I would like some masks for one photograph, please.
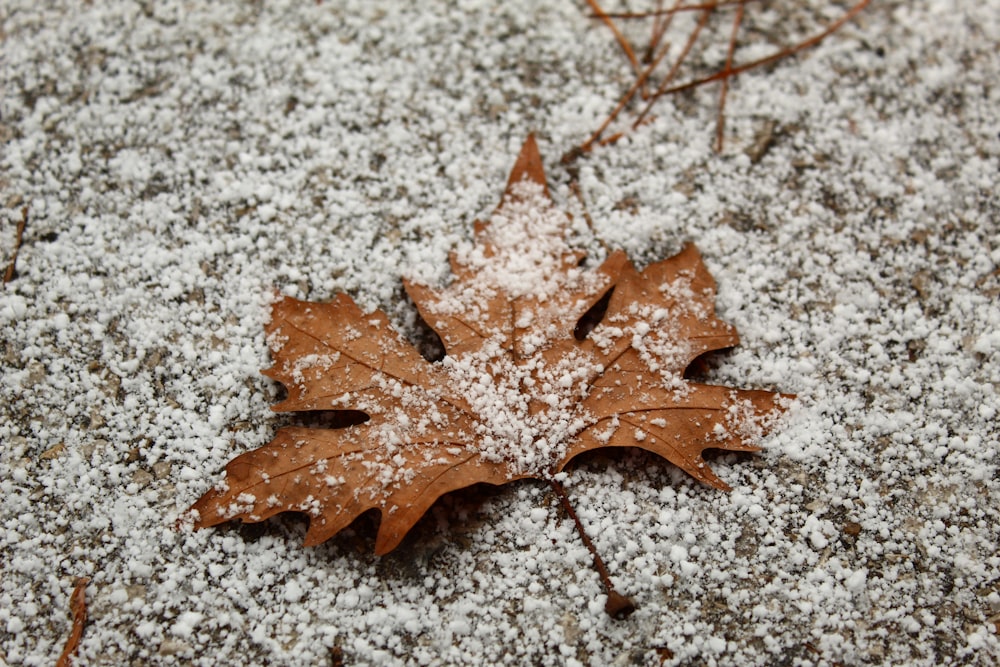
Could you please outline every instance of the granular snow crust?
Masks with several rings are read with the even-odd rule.
[[[633,75],[611,35],[579,2],[388,2],[44,3],[8,0],[0,11],[0,258],[6,267],[24,208],[29,216],[14,279],[0,290],[0,664],[51,665],[70,632],[68,601],[77,577],[88,576],[89,614],[78,663],[91,665],[462,665],[466,664],[613,665],[992,665],[1000,661],[1000,427],[1000,139],[998,135],[1000,2],[879,1],[814,50],[735,79],[728,96],[725,150],[713,153],[717,87],[661,100],[652,121],[577,161],[584,211],[558,158],[597,128]],[[488,219],[524,138],[537,135],[556,204],[574,215],[568,242],[597,267],[609,248],[621,248],[641,267],[695,242],[718,284],[717,314],[740,332],[741,345],[703,370],[711,383],[797,393],[798,404],[755,455],[726,455],[710,462],[732,493],[703,487],[656,457],[638,452],[586,458],[562,479],[617,584],[640,608],[625,622],[604,615],[604,594],[587,552],[544,483],[522,481],[498,491],[439,502],[396,553],[373,557],[370,521],[314,548],[302,549],[302,520],[192,531],[184,510],[214,484],[228,459],[268,442],[287,418],[269,412],[278,388],[258,371],[271,365],[263,327],[275,292],[321,301],[345,291],[366,309],[383,308],[399,331],[419,343],[420,328],[400,278],[447,285],[449,252],[469,253],[473,219]],[[766,39],[817,29],[808,12],[783,22],[779,1],[761,9],[744,58],[767,55]],[[725,57],[724,41],[698,58]],[[832,2],[825,21],[844,10]]]

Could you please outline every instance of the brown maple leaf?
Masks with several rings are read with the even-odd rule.
[[[361,411],[368,420],[341,428],[284,427],[268,445],[238,456],[226,466],[224,479],[193,506],[198,528],[236,519],[255,523],[282,512],[304,512],[310,517],[306,546],[327,541],[370,508],[382,513],[374,550],[379,554],[390,552],[441,495],[478,483],[501,484],[526,477],[553,481],[574,457],[586,451],[607,447],[638,447],[659,454],[705,484],[727,489],[701,457],[705,449],[757,451],[757,442],[781,408],[778,394],[694,383],[684,378],[685,369],[701,354],[738,344],[736,331],[714,315],[715,285],[694,246],[639,272],[619,250],[592,271],[581,266],[582,254],[568,245],[568,217],[552,205],[535,139],[529,137],[511,174],[503,201],[488,223],[476,222],[474,243],[451,254],[453,282],[442,290],[411,280],[404,285],[426,322],[438,333],[447,351],[442,361],[429,362],[394,329],[383,311],[365,312],[345,293],[324,304],[284,297],[274,304],[266,334],[275,364],[264,373],[287,387],[289,397],[272,408],[277,411]]]

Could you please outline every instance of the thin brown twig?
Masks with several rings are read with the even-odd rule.
[[[735,76],[752,69],[770,64],[816,45],[856,16],[868,6],[872,0],[861,0],[849,9],[843,16],[832,23],[823,31],[803,41],[768,56],[697,79],[671,87],[657,90],[642,111],[633,126],[637,127],[649,112],[659,97],[684,91],[718,80]]]
[[[28,218],[28,212],[29,208],[26,204],[22,209],[22,216],[17,226],[15,242],[12,256],[4,274],[3,283],[5,285],[9,283],[15,277],[16,271],[16,262],[21,245]]]
[[[634,71],[638,74],[640,70],[640,66],[631,45],[614,23],[603,10],[596,0],[586,0],[592,11],[595,18],[600,18],[612,32],[616,40],[622,48]]]
[[[559,481],[550,478],[550,484],[558,497],[563,510],[574,522],[581,539],[592,555],[594,565],[605,588],[608,598],[606,602],[605,609],[608,614],[617,619],[625,618],[635,611],[636,607],[631,600],[617,591],[611,581],[609,572],[605,564],[599,555],[591,539],[587,534],[566,493],[565,489]]]
[[[723,147],[725,119],[724,112],[728,88],[729,77],[722,78],[720,89],[720,96],[718,108],[716,130],[716,151],[721,152]],[[738,33],[743,19],[745,2],[740,2],[736,10],[732,29],[729,41],[724,71],[729,71],[732,67]]]
[[[661,35],[660,27],[664,17],[659,13],[654,16],[650,35],[650,39],[642,61],[648,64],[652,59]],[[663,0],[656,0],[657,12],[662,11],[663,5]]]
[[[684,90],[725,77],[734,76],[749,70],[772,63],[795,54],[816,45],[850,20],[867,6],[871,0],[861,0],[852,7],[846,14],[829,26],[825,30],[810,38],[779,52],[739,66],[732,68],[727,72],[718,72],[712,75],[667,90],[662,94],[667,94]]]
[[[711,15],[711,10],[705,10],[700,17],[698,22],[690,34],[684,48],[647,103],[643,110],[632,124],[632,129],[636,129],[642,123],[654,104],[663,94],[670,82],[675,78],[677,73],[691,51],[701,32],[707,23]]]
[[[604,15],[609,19],[646,19],[655,17],[659,15],[672,14],[680,12],[699,11],[705,10],[712,11],[717,8],[744,4],[751,0],[718,0],[701,3],[681,5],[676,6],[670,9],[653,10],[644,12],[605,12]]]
[[[617,118],[657,68],[669,51],[669,45],[665,44],[654,59],[639,75],[623,96],[619,100],[615,107],[598,128],[584,143],[571,151],[563,158],[563,162],[567,164],[584,153],[590,151],[595,143],[603,145],[621,136],[620,134],[606,140],[601,140],[603,133]],[[699,34],[708,21],[710,13],[706,11],[702,15],[697,25],[690,35],[682,51],[665,76],[653,97],[654,101],[661,91],[675,76],[677,72],[690,52]],[[636,129],[645,120],[641,116],[632,124],[632,129]]]
[[[647,52],[647,60],[653,60],[653,55],[658,49],[661,41],[672,23],[673,19],[682,0],[675,0],[673,7],[668,10],[657,10],[664,12],[654,17],[654,26]],[[660,0],[659,6],[662,6],[662,0]]]
[[[658,15],[653,20],[648,44],[645,48],[641,62],[647,66],[654,60],[659,42],[662,37],[661,29],[660,25],[664,22],[662,17]],[[647,87],[644,83],[639,91],[642,99],[647,99],[648,95]],[[662,8],[663,0],[657,0],[656,5],[658,10]]]
[[[579,147],[579,152],[585,152],[590,151],[594,143],[598,141],[605,130],[614,121],[645,83],[667,53],[668,49],[664,48],[651,63],[644,68],[625,94],[619,101],[615,108],[596,131]]]

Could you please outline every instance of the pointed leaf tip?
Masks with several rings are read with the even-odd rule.
[[[535,139],[533,134],[529,134],[524,143],[518,158],[511,172],[507,185],[507,195],[512,194],[511,190],[514,185],[525,179],[529,180],[542,186],[546,196],[549,196],[542,159]]]

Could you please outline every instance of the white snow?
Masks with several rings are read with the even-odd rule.
[[[994,665],[1000,658],[1000,481],[1000,333],[999,4],[885,0],[808,53],[733,81],[727,106],[726,150],[713,153],[716,87],[661,101],[653,121],[578,161],[584,212],[558,159],[599,125],[632,74],[607,29],[588,17],[585,3],[562,0],[494,2],[40,3],[10,0],[0,11],[0,270],[7,268],[23,206],[30,209],[16,277],[0,291],[0,663],[52,665],[71,629],[67,604],[77,576],[91,577],[80,664],[328,664],[335,646],[347,664],[821,664]],[[626,622],[604,616],[604,594],[587,552],[543,483],[515,483],[479,500],[443,500],[396,553],[372,556],[373,531],[364,522],[320,547],[301,549],[304,524],[294,519],[193,532],[184,511],[213,484],[231,457],[266,443],[288,418],[270,412],[277,388],[257,372],[271,364],[262,326],[276,292],[321,301],[347,291],[365,308],[382,307],[404,334],[417,338],[415,310],[400,288],[402,275],[446,285],[449,252],[470,253],[473,219],[489,219],[526,134],[536,133],[558,209],[574,214],[568,244],[588,254],[587,270],[617,247],[642,267],[695,241],[718,284],[717,314],[739,331],[742,344],[703,371],[712,383],[798,393],[798,404],[757,455],[721,456],[710,463],[734,492],[714,492],[652,456],[632,452],[588,459],[560,476],[619,587],[640,605]],[[812,6],[837,16],[845,3],[781,2],[745,6],[761,27],[746,57],[769,53],[768,39],[810,34]],[[563,368],[552,379],[554,399],[573,389],[573,373]],[[725,58],[723,43],[693,58]],[[299,370],[314,373],[332,360],[316,358]],[[760,155],[748,150],[770,132],[770,144]]]

